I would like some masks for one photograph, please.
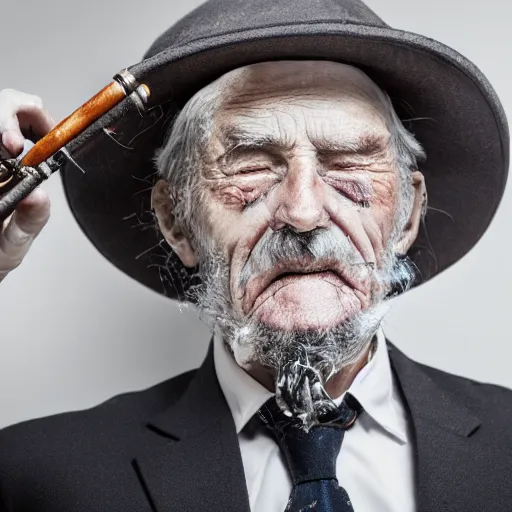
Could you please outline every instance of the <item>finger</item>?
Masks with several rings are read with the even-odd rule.
[[[47,194],[40,189],[36,189],[33,193],[23,200],[18,206],[16,211],[1,225],[2,229],[0,232],[0,283],[13,270],[20,264],[28,251],[33,241],[48,219],[49,211],[49,200]]]
[[[7,151],[8,155],[5,157],[16,157],[21,154],[24,148],[24,138],[19,130],[11,130],[5,131],[1,134],[1,144]]]
[[[42,99],[37,96],[10,89],[5,89],[0,92],[0,124],[2,127],[2,131],[15,130],[13,131],[29,132],[38,137],[44,136],[55,124],[49,113],[45,110]]]
[[[22,132],[26,137],[35,142],[45,135],[55,126],[55,122],[47,111],[43,108],[35,107],[28,105],[22,105],[17,111],[17,115],[20,128]]]
[[[44,190],[39,188],[34,191],[22,201],[18,205],[12,217],[7,221],[0,239],[0,251],[9,259],[16,259],[24,256],[34,238],[36,237],[48,221],[50,214],[50,202],[49,197]]]
[[[2,132],[2,137],[1,142],[5,149],[13,156],[18,156],[23,149],[23,144],[25,137],[35,142],[51,130],[55,124],[48,112],[44,109],[42,100],[36,96],[9,89],[0,91],[0,132]]]

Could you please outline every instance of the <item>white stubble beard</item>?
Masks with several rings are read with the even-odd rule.
[[[244,317],[236,311],[231,298],[229,262],[217,251],[210,247],[203,256],[200,271],[202,283],[193,293],[199,312],[213,327],[221,332],[224,344],[232,354],[238,365],[248,372],[257,365],[275,374],[275,390],[278,403],[285,412],[300,419],[307,429],[322,415],[336,406],[325,390],[325,384],[329,378],[347,366],[357,361],[366,350],[377,332],[390,306],[385,297],[389,284],[398,273],[403,274],[404,269],[397,266],[396,257],[390,252],[385,256],[383,269],[368,269],[374,282],[378,284],[379,294],[372,297],[371,306],[339,325],[326,329],[303,331],[287,331],[271,328],[253,318]]]

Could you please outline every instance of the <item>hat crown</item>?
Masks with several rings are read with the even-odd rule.
[[[208,0],[179,21],[162,34],[153,44],[146,54],[145,58],[153,56],[166,48],[180,46],[203,38],[217,36],[224,34],[281,25],[307,24],[324,22],[329,23],[351,24],[384,27],[388,26],[379,17],[360,0]]]

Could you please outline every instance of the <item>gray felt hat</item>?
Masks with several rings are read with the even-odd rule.
[[[67,146],[87,172],[83,174],[67,166],[62,173],[64,188],[71,208],[81,228],[100,252],[122,271],[149,287],[172,298],[182,298],[186,272],[164,243],[155,226],[150,209],[150,190],[155,177],[154,152],[161,145],[174,113],[198,90],[227,71],[247,64],[270,60],[321,59],[347,63],[361,68],[382,88],[388,92],[403,123],[423,145],[428,159],[419,167],[426,179],[430,207],[421,233],[409,254],[418,267],[424,282],[463,257],[483,235],[496,211],[505,187],[509,161],[509,137],[506,117],[497,95],[483,74],[469,61],[449,47],[426,37],[391,28],[359,0],[209,0],[164,33],[156,40],[140,62],[128,69],[138,81],[150,86],[149,113],[142,118],[133,102],[127,99]]]

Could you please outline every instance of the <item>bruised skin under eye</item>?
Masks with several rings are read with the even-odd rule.
[[[370,208],[370,202],[373,196],[373,189],[370,180],[345,176],[334,175],[324,176],[324,181],[335,189],[339,193],[358,205],[366,208]]]
[[[273,156],[253,151],[245,151],[239,158],[229,151],[212,163],[203,176],[214,199],[227,208],[241,210],[266,196],[272,189],[286,178],[288,164]],[[327,187],[338,193],[340,197],[350,201],[357,207],[370,208],[373,202],[379,201],[378,192],[381,188],[388,189],[384,184],[391,178],[388,171],[389,155],[383,153],[371,158],[360,158],[356,163],[353,156],[350,161],[334,162],[321,158],[311,165],[317,167],[318,174]],[[222,144],[217,150],[221,152],[225,149]]]
[[[224,176],[217,178],[208,180],[209,187],[215,199],[227,207],[238,209],[245,207],[253,203],[265,195],[280,181],[280,177],[269,171],[263,169],[240,173],[230,176]]]
[[[258,191],[253,188],[241,187],[234,185],[228,185],[215,191],[215,195],[220,202],[225,206],[230,207],[244,207],[255,202],[261,195]]]
[[[210,189],[217,200],[227,207],[242,208],[252,204],[265,195],[282,179],[264,171],[253,171],[253,176],[243,173],[233,176],[210,180]],[[324,181],[341,195],[348,199],[358,206],[369,208],[373,195],[373,188],[370,180],[359,177],[329,175],[323,177]]]

